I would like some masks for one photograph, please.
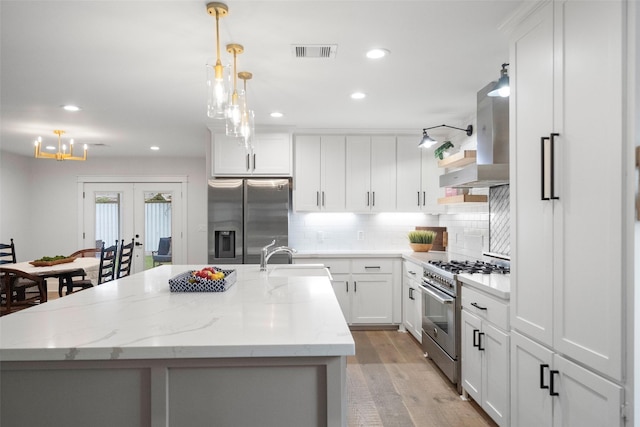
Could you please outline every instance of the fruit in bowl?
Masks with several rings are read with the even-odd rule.
[[[216,269],[213,267],[206,267],[197,271],[193,271],[191,275],[197,278],[208,280],[220,280],[224,279],[225,275],[221,270]]]

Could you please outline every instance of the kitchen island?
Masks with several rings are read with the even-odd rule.
[[[355,354],[354,342],[327,277],[276,277],[260,271],[257,265],[219,266],[237,270],[237,282],[226,291],[218,293],[170,293],[167,279],[187,270],[197,270],[203,266],[163,266],[111,282],[0,318],[1,425],[5,427],[31,425],[98,426],[285,426],[334,426],[346,424],[346,356]]]

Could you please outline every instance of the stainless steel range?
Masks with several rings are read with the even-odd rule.
[[[421,287],[422,291],[422,347],[426,355],[433,360],[461,393],[460,376],[460,364],[461,344],[460,340],[461,324],[460,283],[457,279],[457,275],[461,273],[475,273],[486,274],[497,273],[504,274],[509,273],[509,266],[479,261],[430,261],[423,269],[423,277]]]

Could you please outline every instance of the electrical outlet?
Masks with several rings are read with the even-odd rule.
[[[357,234],[357,240],[359,241],[363,241],[364,239],[364,231],[358,231]]]

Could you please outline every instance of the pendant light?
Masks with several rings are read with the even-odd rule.
[[[430,148],[438,142],[436,140],[429,136],[427,132],[428,130],[443,127],[445,127],[458,130],[465,131],[467,136],[471,136],[473,132],[473,125],[468,125],[465,129],[449,126],[445,124],[431,127],[423,129],[423,137],[418,146],[421,148]]]
[[[500,77],[496,85],[493,90],[488,93],[487,96],[494,97],[509,97],[510,93],[510,89],[508,72],[507,68],[509,65],[509,63],[504,63],[500,72]]]
[[[238,78],[243,79],[243,90],[240,99],[241,123],[241,132],[242,138],[245,148],[248,152],[253,151],[254,147],[253,144],[255,132],[254,111],[248,108],[247,99],[247,80],[252,79],[252,73],[244,71],[238,73]]]
[[[229,67],[222,66],[220,51],[219,26],[219,18],[228,15],[228,5],[221,3],[213,2],[207,4],[207,13],[215,17],[216,25],[216,60],[215,64],[207,64],[206,68],[207,70],[207,113],[208,117],[216,119],[224,119],[226,113],[229,96]]]
[[[233,89],[230,95],[227,108],[226,119],[226,136],[241,137],[241,114],[238,91],[237,90],[237,55],[243,53],[244,49],[242,45],[236,44],[228,44],[226,48],[228,52],[233,54]]]

